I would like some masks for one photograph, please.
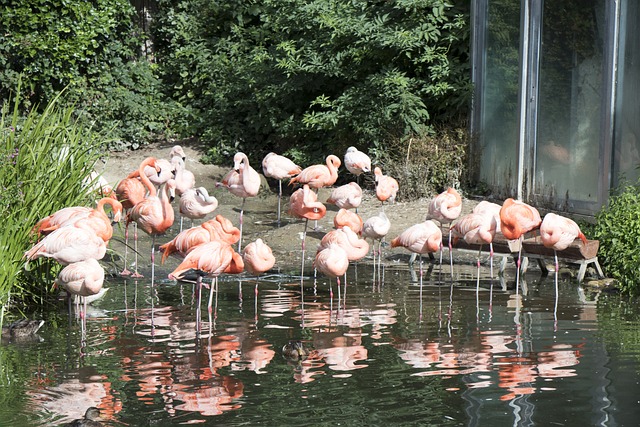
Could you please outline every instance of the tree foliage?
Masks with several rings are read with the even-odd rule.
[[[18,95],[27,111],[31,107],[43,108],[64,88],[68,88],[61,102],[75,107],[75,114],[98,129],[111,130],[116,147],[135,147],[147,141],[152,133],[166,132],[167,111],[172,108],[163,97],[151,64],[142,57],[140,47],[145,39],[134,21],[135,11],[128,0],[100,0],[74,2],[61,0],[7,0],[2,3],[0,18],[0,99],[7,101],[17,89],[19,80],[22,80],[22,89]]]
[[[291,155],[301,162],[321,157],[330,151],[340,152],[349,145],[358,145],[367,149],[383,148],[389,140],[428,134],[434,121],[445,120],[466,110],[470,92],[468,61],[468,4],[459,6],[442,0],[355,1],[333,0],[275,0],[257,1],[160,0],[153,31],[157,59],[163,78],[173,97],[192,112],[192,131],[210,143],[212,159],[217,160],[241,149],[259,156],[272,150]]]

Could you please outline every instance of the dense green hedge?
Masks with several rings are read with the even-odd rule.
[[[18,95],[26,110],[34,106],[43,108],[64,88],[69,87],[61,103],[74,106],[76,115],[99,130],[111,131],[112,144],[120,148],[137,146],[148,141],[153,134],[164,133],[173,107],[163,95],[150,63],[140,56],[144,37],[134,20],[135,11],[128,0],[65,1],[61,0],[7,0],[2,3],[0,18],[0,100],[8,100],[18,87],[18,81],[22,79],[22,91]]]
[[[253,154],[256,159],[271,150],[290,155],[302,164],[321,158],[330,152],[343,153],[347,146],[356,145],[372,153],[385,150],[388,141],[428,134],[434,121],[446,120],[467,111],[470,92],[468,52],[468,2],[433,0],[372,1],[368,0],[268,0],[260,1],[158,0],[159,10],[152,21],[157,63],[164,82],[172,97],[191,112],[191,131],[209,143],[212,161],[227,159],[239,148]]]

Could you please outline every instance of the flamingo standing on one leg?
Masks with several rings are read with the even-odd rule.
[[[239,224],[240,234],[240,238],[238,242],[238,250],[240,253],[242,246],[242,241],[243,219],[245,201],[247,197],[255,197],[259,191],[261,182],[260,177],[256,170],[251,167],[247,155],[241,152],[234,154],[234,166],[232,170],[228,172],[221,182],[217,183],[216,186],[222,186],[226,188],[233,194],[243,199],[240,214]]]
[[[155,168],[157,175],[161,171],[160,167],[156,165],[156,158],[148,157],[142,161],[137,170],[132,172],[124,179],[120,181],[116,187],[115,191],[117,199],[121,202],[123,207],[127,213],[137,204],[144,200],[147,193],[151,191],[151,188],[155,188],[144,172],[145,167],[150,166]],[[142,277],[138,272],[137,252],[137,224],[134,222],[134,241],[135,263],[135,271],[133,275],[127,268],[128,236],[128,226],[129,222],[125,222],[125,243],[124,266],[123,270],[120,275],[125,276],[132,275],[133,278]]]
[[[497,223],[493,215],[485,213],[470,213],[459,219],[451,228],[454,244],[459,238],[463,238],[466,243],[471,244],[475,244],[480,246],[477,261],[477,281],[476,294],[479,290],[480,276],[480,257],[483,244],[491,244],[496,233]]]
[[[310,190],[309,185],[305,184],[304,186],[293,193],[290,198],[290,203],[289,212],[292,216],[305,219],[305,224],[302,241],[302,252],[301,275],[301,280],[304,274],[305,245],[307,228],[309,219],[318,221],[316,220],[323,218],[326,213],[326,207],[322,203],[317,201],[317,196],[314,192]]]
[[[418,254],[420,265],[420,318],[422,318],[422,284],[423,280],[422,263],[422,254],[431,253],[441,250],[442,244],[442,231],[431,219],[427,221],[411,226],[391,241],[391,247],[403,247],[414,253]]]
[[[364,223],[362,233],[363,237],[372,239],[372,247],[374,270],[374,278],[375,276],[376,256],[375,241],[378,240],[378,273],[380,274],[381,261],[382,257],[382,241],[389,231],[391,226],[390,220],[386,215],[384,211],[381,210],[378,214],[367,219]]]
[[[581,231],[577,223],[569,218],[552,213],[547,213],[540,226],[540,235],[543,245],[554,250],[555,268],[555,293],[556,295],[554,313],[554,318],[556,318],[558,301],[558,272],[559,268],[557,252],[564,250],[578,238],[582,240],[583,244],[587,245],[587,240],[585,236]]]
[[[381,201],[383,210],[384,208],[384,202],[389,201],[393,203],[395,200],[399,187],[398,183],[396,179],[388,175],[384,175],[379,167],[375,167],[374,171],[376,188],[376,195],[377,199]]]
[[[217,209],[218,205],[218,201],[214,196],[210,196],[205,187],[199,187],[197,188],[191,188],[183,192],[180,197],[179,212],[181,215],[181,226],[180,231],[182,231],[182,218],[186,217],[190,219],[193,227],[193,219],[202,219]]]
[[[155,263],[155,244],[156,236],[163,234],[174,224],[174,211],[171,202],[175,196],[175,180],[170,180],[160,188],[160,196],[156,195],[155,187],[151,187],[149,196],[132,208],[127,215],[127,222],[136,222],[139,227],[148,234],[152,236],[151,255],[151,261],[152,275],[151,284],[154,285]]]
[[[338,169],[341,165],[340,159],[334,155],[328,155],[326,158],[326,165],[318,164],[310,166],[304,169],[296,176],[290,180],[290,184],[298,183],[303,185],[306,184],[311,188],[317,189],[333,185],[337,181],[338,175]]]
[[[501,205],[483,200],[478,203],[473,209],[472,213],[479,213],[489,215],[495,217],[496,227],[496,233],[501,233],[500,226],[500,213]],[[493,280],[493,260],[494,256],[493,245],[492,241],[489,245],[490,249],[490,276]]]
[[[336,278],[338,289],[340,289],[340,277],[344,275],[348,269],[349,263],[347,254],[343,247],[337,243],[330,243],[323,249],[317,252],[312,266],[318,271],[327,276],[331,279]],[[331,311],[332,311],[333,293],[330,283],[329,291],[330,290]]]
[[[519,291],[519,282],[521,259],[521,252],[523,237],[526,233],[539,228],[542,221],[539,213],[537,209],[525,203],[508,197],[503,203],[500,213],[500,230],[507,240],[520,240],[517,263],[516,286],[516,296]]]
[[[344,157],[344,163],[347,170],[356,176],[356,180],[359,180],[360,174],[371,172],[371,160],[369,156],[365,153],[359,150],[355,147],[351,146],[347,150]]]
[[[263,172],[266,177],[277,179],[279,186],[278,200],[277,221],[278,226],[280,225],[281,217],[282,180],[294,177],[302,171],[301,167],[297,165],[287,157],[271,152],[264,157],[262,164]]]
[[[438,221],[442,229],[444,223],[447,223],[449,230],[449,240],[448,244],[450,257],[450,266],[451,276],[453,279],[453,258],[451,254],[452,248],[450,227],[452,222],[458,218],[462,209],[462,201],[460,195],[455,189],[450,187],[449,188],[432,199],[429,205],[427,219],[432,219]],[[442,251],[441,249],[440,258],[440,267],[442,263]]]
[[[350,209],[355,208],[357,213],[357,208],[361,205],[363,193],[362,188],[355,182],[350,182],[350,183],[337,187],[333,189],[330,196],[325,203],[334,204],[341,209]]]
[[[270,247],[259,238],[255,241],[248,244],[243,251],[243,260],[246,270],[250,273],[257,276],[273,268],[275,262],[275,258]],[[256,324],[258,316],[257,311],[258,289],[258,279],[256,279],[255,290],[255,318]]]
[[[242,271],[243,267],[243,261],[239,254],[236,253],[228,243],[215,240],[198,246],[188,253],[184,260],[169,275],[169,279],[176,280],[183,280],[190,274],[195,273],[197,276],[197,296],[196,319],[196,329],[198,334],[200,333],[201,313],[200,309],[201,303],[202,276],[206,276],[213,277],[215,282],[218,276],[224,272],[235,272]],[[213,283],[211,284],[208,308],[210,314],[212,310],[212,305]]]
[[[55,282],[56,286],[63,288],[68,294],[68,300],[70,305],[72,296],[76,295],[81,297],[84,307],[80,315],[83,336],[85,334],[86,328],[87,297],[95,295],[99,293],[103,286],[105,274],[104,269],[95,258],[90,258],[86,260],[69,264],[61,270]]]

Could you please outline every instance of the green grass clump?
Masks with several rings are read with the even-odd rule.
[[[20,101],[16,99],[3,105],[0,120],[0,216],[2,223],[0,230],[0,304],[3,316],[7,309],[24,310],[36,303],[43,303],[53,280],[59,268],[56,263],[39,260],[26,267],[23,256],[36,240],[30,230],[39,219],[67,206],[90,205],[92,201],[82,182],[88,177],[100,155],[97,135],[79,125],[73,117],[73,110],[69,108],[59,108],[59,95],[40,112],[30,111],[25,114],[20,110]]]

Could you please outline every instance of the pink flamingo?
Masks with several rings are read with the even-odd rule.
[[[384,175],[379,167],[375,167],[374,171],[376,188],[376,195],[377,199],[381,201],[383,209],[384,207],[384,202],[387,201],[394,202],[399,188],[398,182],[392,177],[388,175]]]
[[[306,184],[311,188],[317,189],[333,185],[337,181],[338,175],[338,169],[341,165],[340,159],[334,155],[328,155],[326,158],[326,165],[318,164],[310,166],[304,169],[295,177],[290,180],[290,184],[298,183],[303,185]]]
[[[380,268],[382,256],[382,241],[389,231],[391,226],[390,220],[386,215],[384,211],[380,211],[378,214],[367,219],[364,223],[362,233],[363,237],[372,239],[373,258],[374,268],[376,263],[375,260],[376,255],[375,244],[376,239],[379,242],[378,247],[378,268]]]
[[[371,160],[369,156],[355,147],[351,146],[347,150],[344,157],[344,164],[348,171],[355,175],[357,180],[362,173],[367,173],[371,172]]]
[[[73,226],[94,231],[107,243],[111,238],[113,233],[112,222],[107,215],[105,211],[105,204],[111,207],[113,215],[113,223],[119,222],[121,218],[123,207],[119,201],[109,197],[104,197],[98,201],[96,208],[82,207],[69,207],[58,210],[57,212],[42,219],[34,226],[34,230],[40,234],[45,235],[63,226]]]
[[[442,229],[444,222],[448,225],[449,231],[448,248],[449,248],[451,276],[453,279],[453,266],[452,247],[450,226],[452,222],[458,218],[461,213],[462,207],[462,201],[460,195],[455,189],[451,187],[433,198],[430,203],[428,209],[427,219],[432,219],[438,221]],[[440,255],[440,265],[442,265],[442,249]]]
[[[361,234],[363,226],[363,221],[361,217],[356,213],[343,208],[341,208],[335,216],[334,219],[334,227],[338,229],[347,226],[357,234]]]
[[[205,187],[199,187],[197,188],[192,188],[182,193],[180,198],[179,209],[181,216],[181,227],[180,231],[182,231],[182,218],[186,217],[190,219],[193,224],[193,219],[202,219],[214,211],[218,206],[218,201],[214,196],[210,196]]]
[[[267,177],[277,179],[279,184],[277,220],[278,227],[280,225],[281,217],[282,180],[291,178],[300,173],[302,169],[291,160],[289,158],[270,152],[264,158],[262,162],[263,173]]]
[[[472,212],[492,216],[494,217],[496,224],[496,233],[501,233],[500,226],[500,213],[501,205],[491,202],[483,200],[481,201],[474,207]],[[489,245],[490,249],[490,273],[492,279],[493,277],[493,260],[494,254],[492,241]]]
[[[330,196],[325,203],[337,205],[336,206],[341,209],[350,209],[355,208],[357,213],[357,208],[361,205],[363,193],[362,188],[355,182],[350,182],[350,183],[334,188]]]
[[[228,243],[215,240],[210,242],[199,245],[186,255],[185,259],[168,275],[169,279],[176,280],[183,280],[191,273],[196,273],[197,277],[197,292],[196,325],[197,333],[200,333],[201,312],[200,311],[201,299],[202,277],[205,276],[212,277],[216,285],[216,293],[217,291],[217,277],[224,272],[231,273],[237,273],[242,271],[244,267],[242,257],[234,251]],[[212,307],[213,283],[211,284],[209,298],[208,311],[211,315]]]
[[[349,264],[347,253],[339,243],[330,243],[323,249],[317,252],[312,266],[318,271],[327,276],[331,279],[336,278],[338,289],[340,289],[340,277],[346,274]],[[330,301],[333,301],[333,292],[330,283]]]
[[[249,273],[257,276],[271,269],[275,264],[275,258],[270,247],[259,238],[257,240],[248,244],[243,251],[243,260],[245,268]],[[257,310],[258,288],[258,281],[256,278],[255,291],[255,319],[257,323]]]
[[[97,295],[101,290],[103,286],[105,274],[104,269],[95,258],[90,258],[83,261],[72,263],[63,268],[55,281],[55,285],[65,290],[68,294],[68,300],[70,305],[72,296],[76,295],[82,299],[84,308],[80,315],[82,323],[82,327],[83,335],[86,328],[85,324],[86,320],[87,302],[87,297]]]
[[[500,218],[500,230],[507,240],[520,240],[518,255],[516,281],[516,295],[519,291],[519,277],[521,261],[521,250],[523,237],[526,233],[539,228],[542,221],[539,212],[533,207],[523,202],[509,198],[504,201],[499,214]]]
[[[62,227],[49,234],[25,253],[26,260],[34,260],[43,257],[51,258],[63,265],[67,265],[78,262],[84,261],[91,258],[98,259],[102,259],[106,252],[106,243],[94,232],[83,228],[69,227]]]
[[[175,157],[179,157],[184,161],[186,161],[186,155],[183,149],[180,145],[177,145],[173,146],[170,152],[170,158],[172,159]]]
[[[243,215],[245,202],[247,197],[253,197],[258,194],[261,182],[259,174],[250,166],[248,158],[245,153],[239,152],[234,155],[234,168],[226,174],[222,181],[216,184],[216,186],[222,186],[228,189],[234,195],[243,198],[240,214],[239,224],[240,234],[240,238],[238,242],[238,251],[241,251],[242,245]]]
[[[316,220],[323,218],[326,213],[326,208],[322,203],[317,201],[317,196],[314,192],[310,190],[309,185],[305,184],[304,186],[293,193],[290,198],[290,203],[289,212],[292,216],[305,219],[305,224],[302,241],[302,253],[301,278],[302,280],[304,269],[305,249],[306,233],[309,219]]]
[[[470,213],[459,219],[451,228],[454,244],[458,239],[463,238],[466,243],[480,245],[477,261],[477,285],[476,292],[479,292],[480,274],[480,257],[483,245],[487,244],[491,245],[496,232],[497,224],[495,217],[493,215],[485,213]],[[491,252],[490,256],[492,264],[493,251]]]
[[[201,244],[216,240],[230,244],[234,244],[238,241],[240,231],[226,218],[221,215],[217,215],[216,218],[204,222],[200,225],[182,231],[176,237],[158,248],[163,251],[162,262],[163,264],[167,257],[176,252],[184,256],[194,248]]]
[[[414,225],[406,229],[397,237],[391,241],[391,247],[403,247],[414,253],[419,254],[420,272],[420,319],[422,316],[422,282],[423,284],[422,257],[423,254],[437,252],[442,246],[442,233],[440,228],[431,220]]]
[[[577,223],[569,218],[552,213],[547,213],[544,218],[540,226],[540,235],[543,245],[554,250],[555,270],[555,287],[556,297],[554,313],[557,313],[558,295],[558,272],[559,268],[557,251],[563,251],[578,238],[582,240],[583,244],[587,245],[587,240],[585,236],[581,231]]]
[[[144,173],[145,167],[150,166],[155,168],[157,174],[162,170],[156,164],[156,158],[148,157],[142,161],[137,170],[132,172],[124,179],[120,181],[116,187],[115,191],[117,199],[121,202],[123,207],[127,213],[137,204],[144,200],[146,193],[151,191],[154,186]],[[132,274],[127,268],[128,236],[128,228],[129,222],[125,222],[125,243],[124,266],[123,270],[119,275],[127,276]],[[135,272],[131,277],[141,277],[137,270],[138,263],[137,260],[137,224],[134,222],[134,242],[135,264]]]
[[[173,225],[174,219],[174,211],[171,202],[175,195],[175,180],[170,180],[160,188],[160,196],[156,195],[155,187],[151,186],[148,197],[134,206],[129,212],[127,216],[127,222],[136,222],[139,228],[140,228],[152,237],[151,254],[152,279],[151,280],[152,286],[154,285],[155,269],[155,244],[156,236],[163,234]]]

